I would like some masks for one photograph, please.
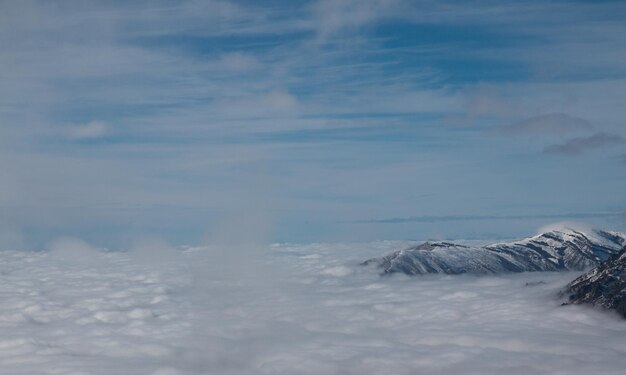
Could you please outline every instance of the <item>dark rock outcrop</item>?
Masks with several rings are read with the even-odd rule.
[[[569,303],[578,304],[589,304],[606,309],[614,310],[626,319],[626,247],[619,252],[613,255],[607,260],[600,265],[579,277],[569,284],[564,294],[567,294]]]

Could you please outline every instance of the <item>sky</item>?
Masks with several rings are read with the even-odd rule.
[[[226,240],[277,242],[366,241],[381,239],[463,238],[468,239],[521,237],[555,221],[575,221],[613,230],[626,230],[626,22],[626,4],[618,1],[456,1],[350,0],[319,1],[0,1],[0,247],[40,247],[62,236],[74,236],[102,246],[125,246],[138,238],[157,237],[174,244],[193,244]]]

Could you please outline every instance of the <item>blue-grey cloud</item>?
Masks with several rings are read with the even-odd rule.
[[[626,139],[619,135],[600,132],[587,137],[577,137],[560,144],[551,145],[544,148],[544,153],[550,154],[569,155],[577,155],[589,150],[610,147],[626,143]]]
[[[559,136],[589,130],[593,128],[590,122],[582,118],[573,116],[563,113],[552,113],[543,115],[532,117],[522,121],[506,126],[501,129],[502,133],[512,135],[543,136]]]
[[[68,140],[80,141],[83,140],[90,140],[100,138],[106,136],[107,130],[107,124],[103,122],[99,121],[91,121],[84,124],[75,124],[68,126],[65,130],[65,135]]]

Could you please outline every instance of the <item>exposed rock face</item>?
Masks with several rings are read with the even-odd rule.
[[[473,247],[447,242],[428,242],[383,256],[365,261],[362,265],[374,265],[384,273],[403,273],[411,275],[433,273],[457,274],[466,273],[492,273],[538,271],[581,270],[595,266],[620,250],[626,243],[626,234],[617,232],[593,231],[587,233],[571,230],[549,232],[515,242],[500,243],[479,247]]]
[[[569,284],[566,291],[570,303],[579,304],[591,304],[606,309],[611,309],[617,311],[622,317],[626,318],[626,247],[619,253],[614,255],[597,267],[582,275]]]

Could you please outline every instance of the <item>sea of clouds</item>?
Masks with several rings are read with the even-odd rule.
[[[360,261],[405,246],[406,242],[389,242],[254,246],[250,245],[173,248],[157,241],[143,241],[126,251],[105,251],[76,239],[66,238],[53,242],[46,251],[0,251],[0,374],[21,374],[317,374],[622,374],[626,365],[626,322],[609,313],[582,306],[561,306],[557,292],[578,273],[532,273],[496,276],[380,276],[375,270],[357,265]]]

